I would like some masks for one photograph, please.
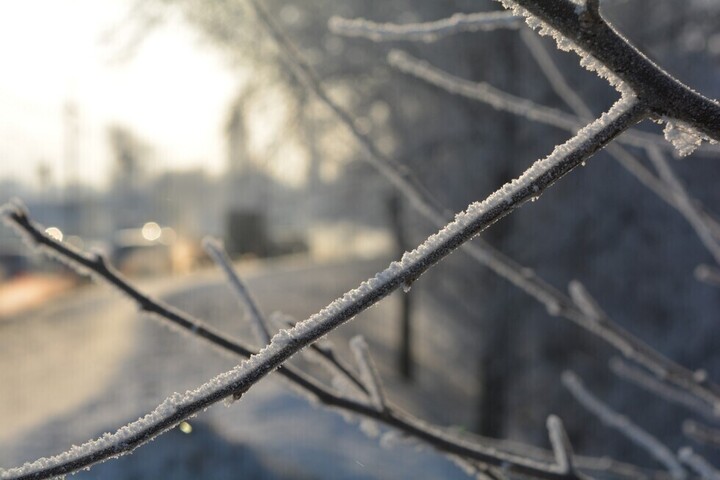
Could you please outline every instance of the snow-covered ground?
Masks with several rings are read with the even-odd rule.
[[[0,466],[7,468],[60,451],[123,425],[152,409],[172,392],[191,388],[237,363],[199,340],[182,335],[136,313],[133,305],[105,286],[89,286],[32,314],[0,323]],[[112,461],[77,475],[82,478],[467,478],[453,463],[433,451],[403,443],[387,449],[361,431],[356,420],[349,422],[337,413],[311,404],[274,375],[257,385],[238,402],[228,407],[218,405],[190,421],[192,432],[171,431],[127,457]],[[302,319],[383,267],[382,260],[315,266],[288,261],[242,268],[246,279],[266,313],[279,310]],[[412,386],[397,381],[392,366],[397,304],[391,297],[342,329],[334,339],[340,349],[349,337],[359,332],[365,333],[393,398],[421,416],[463,424],[462,408],[452,412],[439,400],[456,394],[460,399],[464,393],[448,382],[430,352],[421,352],[420,380]],[[143,287],[229,333],[250,340],[250,331],[233,297],[216,271],[203,271],[184,278],[150,282]]]

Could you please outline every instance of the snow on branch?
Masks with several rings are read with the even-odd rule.
[[[501,28],[518,28],[522,23],[522,18],[518,17],[507,11],[498,11],[494,12],[480,12],[467,14],[457,13],[448,18],[430,22],[405,24],[379,23],[360,18],[350,19],[335,16],[330,18],[328,25],[329,29],[334,33],[342,36],[367,38],[376,42],[402,40],[433,42],[441,38],[463,32],[469,32],[486,31]]]
[[[648,143],[644,147],[660,176],[659,178],[645,168],[641,161],[621,146],[616,144],[608,145],[607,152],[643,184],[680,213],[688,222],[695,231],[703,244],[720,265],[720,238],[717,234],[720,226],[716,220],[705,212],[697,199],[691,197],[682,183],[677,177],[657,145]],[[520,30],[520,36],[537,62],[553,89],[580,118],[591,118],[592,113],[586,103],[574,92],[566,81],[564,76],[536,35],[527,30]]]
[[[673,478],[681,480],[687,478],[687,473],[672,452],[656,438],[638,426],[626,417],[617,413],[598,399],[586,389],[577,375],[568,371],[563,374],[562,381],[564,385],[578,402],[589,411],[595,415],[606,425],[618,431],[646,451],[658,461],[669,471]]]
[[[278,332],[266,347],[230,371],[221,374],[193,391],[171,396],[150,414],[120,429],[114,434],[109,434],[57,456],[27,464],[20,468],[2,472],[1,479],[46,478],[72,472],[111,457],[127,453],[208,407],[228,397],[240,395],[299,351],[419,276],[438,262],[493,223],[532,198],[537,198],[546,189],[626,129],[644,117],[645,111],[634,98],[623,98],[607,113],[584,129],[579,134],[560,146],[549,157],[537,161],[517,179],[507,184],[483,201],[472,204],[453,221],[414,250],[405,254],[399,262],[394,262],[386,269],[336,300],[316,314],[289,329]],[[534,462],[529,467],[525,459],[518,459],[515,467],[521,470],[525,468],[537,469]],[[16,211],[10,214],[11,218],[27,224],[27,217]],[[478,460],[502,463],[494,453]]]
[[[671,76],[634,47],[605,21],[595,3],[591,2],[586,9],[579,9],[575,2],[568,0],[497,0],[515,14],[524,16],[531,27],[539,29],[541,34],[550,35],[555,39],[560,49],[574,51],[580,56],[582,65],[604,77],[622,93],[631,90],[657,119],[670,120],[673,125],[681,125],[687,135],[703,139],[720,141],[720,104],[701,95]],[[684,138],[681,144],[686,145],[689,141]]]
[[[478,238],[473,244],[466,244],[464,249],[471,257],[512,283],[544,305],[550,314],[563,316],[585,328],[624,353],[638,352],[651,370],[665,376],[667,380],[712,405],[720,404],[720,389],[710,382],[698,383],[691,372],[674,363],[628,333],[616,327],[610,322],[595,322],[585,316],[572,301],[537,275],[534,271],[519,264]],[[259,20],[279,48],[292,73],[331,110],[340,123],[346,127],[367,155],[365,159],[393,184],[410,202],[417,211],[438,226],[443,225],[446,220],[443,209],[434,198],[403,165],[381,154],[370,138],[356,128],[351,115],[328,95],[314,70],[295,49],[282,30],[278,28],[262,6],[255,0],[251,0],[250,4]],[[646,116],[643,107],[639,107],[637,120],[631,121],[623,130]],[[417,277],[412,277],[405,283],[411,283]],[[582,137],[581,133],[573,142]],[[601,145],[610,143],[609,139]]]
[[[569,114],[560,110],[542,105],[525,98],[515,96],[499,89],[485,82],[475,82],[458,77],[442,70],[401,50],[393,49],[388,55],[388,63],[399,71],[417,78],[444,90],[451,94],[461,96],[485,103],[500,111],[504,111],[541,123],[574,133],[585,123],[580,116]],[[668,149],[674,148],[658,136],[630,128],[618,141],[625,144],[644,148],[648,146],[658,146]]]

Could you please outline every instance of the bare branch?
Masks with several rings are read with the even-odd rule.
[[[661,151],[655,147],[647,147],[648,156],[655,166],[661,177],[674,197],[676,208],[680,211],[690,224],[706,248],[713,256],[716,262],[720,266],[720,243],[714,234],[714,230],[712,225],[708,223],[710,217],[705,216],[698,206],[697,202],[691,198],[682,183],[677,177]]]
[[[255,331],[257,337],[261,344],[267,344],[272,336],[266,320],[248,289],[235,270],[229,257],[220,241],[210,237],[203,238],[203,246],[207,252],[215,262],[224,272],[227,279],[241,304],[249,315],[251,324]]]
[[[543,46],[534,32],[526,29],[521,29],[519,33],[521,38],[546,77],[553,89],[560,97],[577,115],[586,120],[594,116],[592,112],[581,97],[572,89],[546,49]]]
[[[600,321],[607,316],[597,303],[594,298],[592,298],[581,282],[574,280],[569,283],[568,290],[573,301],[588,319],[591,319],[595,321]]]
[[[366,159],[382,174],[388,178],[421,214],[439,226],[443,224],[446,217],[436,201],[403,166],[382,155],[370,139],[356,128],[351,116],[329,97],[311,66],[305,61],[256,0],[250,0],[251,4],[258,18],[279,48],[291,70],[335,115],[354,137],[367,155]],[[538,276],[530,269],[524,268],[486,243],[477,240],[472,244],[466,244],[465,251],[476,260],[521,289],[546,306],[550,314],[563,316],[595,333],[608,331],[585,317],[569,299]],[[599,337],[625,352],[646,352],[644,360],[660,362],[649,367],[670,382],[687,389],[695,395],[713,405],[720,403],[720,388],[708,382],[698,382],[689,371],[667,359],[627,332],[612,329]],[[410,283],[418,277],[413,276],[405,283]]]
[[[541,123],[574,133],[585,124],[581,117],[539,104],[528,99],[516,96],[501,90],[485,82],[474,82],[456,76],[435,67],[426,61],[418,59],[401,50],[393,49],[388,55],[388,63],[402,72],[422,80],[446,91],[451,94],[458,95],[485,103],[500,111],[505,111]],[[659,136],[634,129],[629,129],[617,141],[627,145],[644,148],[648,146],[655,146],[673,151],[674,147]]]
[[[571,372],[565,372],[562,377],[563,384],[580,404],[600,419],[606,425],[617,430],[646,451],[658,461],[665,466],[675,479],[685,479],[687,475],[684,469],[671,451],[656,438],[638,426],[626,417],[618,414],[585,389],[579,377]]]
[[[359,18],[355,19],[349,19],[338,17],[331,17],[328,23],[329,30],[336,34],[348,37],[362,37],[378,42],[383,41],[406,40],[428,42],[433,42],[441,38],[463,32],[469,32],[486,31],[501,28],[517,28],[522,25],[523,19],[505,11],[498,11],[494,12],[482,12],[467,14],[457,13],[448,18],[431,22],[404,24],[378,23]]]
[[[714,218],[704,212],[699,202],[691,197],[668,163],[658,145],[648,144],[644,147],[659,173],[661,178],[657,178],[644,167],[642,163],[621,146],[613,144],[607,150],[613,157],[642,183],[679,212],[690,224],[704,245],[720,264],[720,244],[716,233],[720,226]],[[520,30],[521,37],[555,91],[580,118],[591,118],[592,113],[586,104],[566,82],[564,76],[557,67],[549,54],[539,41],[536,35],[527,30]]]

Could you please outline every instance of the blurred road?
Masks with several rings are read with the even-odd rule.
[[[53,454],[129,422],[155,407],[172,392],[194,388],[215,375],[232,367],[237,362],[194,338],[179,334],[158,323],[138,315],[133,305],[105,286],[84,286],[40,309],[0,322],[0,466],[9,467],[37,457]],[[466,478],[454,465],[440,456],[406,446],[385,450],[335,413],[312,407],[277,378],[261,382],[231,408],[214,407],[194,421],[196,436],[172,432],[140,450],[147,452],[97,466],[84,478],[154,478],[174,464],[178,473],[172,478],[224,478],[221,461],[197,462],[213,453],[221,458],[236,458],[239,450],[246,452],[242,465],[227,470],[233,479],[240,469],[256,478],[403,478],[413,471],[413,478]],[[364,261],[318,266],[295,261],[241,266],[241,271],[266,313],[279,310],[302,320],[386,265],[386,261]],[[143,289],[239,338],[251,339],[250,331],[234,298],[216,271],[205,270],[185,277],[142,282]],[[364,330],[378,359],[388,357],[395,331],[387,328],[387,320],[395,316],[395,302],[390,299],[364,314]],[[205,450],[181,456],[182,449],[197,448],[201,433]],[[383,365],[383,374],[391,385],[392,369]],[[402,392],[403,385],[390,389]]]

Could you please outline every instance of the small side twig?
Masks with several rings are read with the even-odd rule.
[[[704,458],[696,453],[689,447],[684,447],[678,451],[678,458],[684,463],[701,476],[702,479],[707,480],[720,480],[720,472]]]
[[[563,384],[580,404],[600,419],[606,425],[619,431],[630,440],[647,452],[665,467],[675,479],[681,480],[687,477],[686,472],[672,452],[656,438],[626,417],[617,413],[597,398],[586,389],[577,375],[568,371],[561,376]]]

